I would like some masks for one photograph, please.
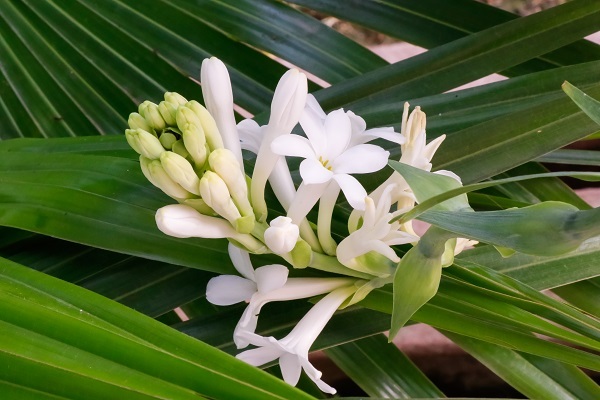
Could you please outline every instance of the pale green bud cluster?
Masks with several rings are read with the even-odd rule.
[[[125,133],[129,145],[139,154],[142,172],[151,183],[179,202],[192,207],[203,214],[225,218],[240,233],[249,233],[254,229],[255,217],[248,196],[248,188],[245,175],[236,158],[231,151],[225,148],[215,120],[201,104],[195,101],[187,101],[183,96],[169,91],[158,105],[149,101],[145,101],[139,105],[138,112],[130,114],[128,120],[129,128]]]

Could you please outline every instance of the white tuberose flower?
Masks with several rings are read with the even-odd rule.
[[[235,329],[234,334],[234,341],[239,349],[245,347],[249,344],[247,340],[248,335],[254,335],[258,320],[258,315],[262,307],[270,301],[284,301],[311,297],[323,294],[352,283],[354,279],[342,278],[288,278],[288,269],[282,265],[269,265],[253,269],[248,253],[230,244],[228,249],[230,257],[236,269],[243,277],[232,275],[222,275],[211,279],[207,286],[207,301],[217,305],[229,305],[244,301],[249,303]]]
[[[310,379],[314,381],[321,390],[327,393],[335,394],[336,390],[321,380],[322,373],[315,368],[308,360],[308,353],[313,343],[339,306],[357,289],[352,286],[338,289],[330,293],[322,299],[314,306],[309,311],[289,334],[281,340],[277,340],[273,337],[263,337],[256,335],[248,335],[248,339],[258,348],[245,351],[237,355],[238,358],[254,366],[259,366],[278,358],[282,374],[284,380],[291,385],[297,385],[302,369],[306,372]]]
[[[374,172],[386,166],[389,153],[378,146],[366,144],[352,145],[352,124],[350,119],[343,109],[330,112],[323,121],[316,112],[305,111],[300,120],[301,126],[309,139],[296,135],[288,135],[279,137],[272,142],[271,147],[274,153],[289,156],[295,156],[304,158],[300,165],[300,173],[303,179],[303,185],[317,185],[305,190],[299,189],[298,194],[290,208],[289,216],[297,223],[298,218],[303,218],[327,187],[326,183],[334,181],[338,184],[349,202],[355,208],[364,210],[364,199],[367,193],[360,183],[349,174]],[[302,213],[292,209],[295,204],[302,209]]]
[[[401,226],[397,221],[390,223],[391,219],[408,210],[399,210],[393,213],[389,213],[392,202],[391,193],[395,189],[395,185],[389,185],[384,191],[377,204],[369,197],[366,198],[366,209],[363,218],[362,226],[357,230],[353,232],[338,245],[337,252],[337,257],[340,262],[351,269],[363,270],[357,258],[372,251],[381,254],[393,262],[397,263],[401,260],[390,246],[404,244],[418,241],[419,237],[401,230]]]

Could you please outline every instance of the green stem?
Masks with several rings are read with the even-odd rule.
[[[313,258],[311,263],[309,267],[320,270],[353,277],[369,280],[375,278],[375,276],[350,269],[345,266],[338,261],[336,257],[326,255],[319,253],[313,253]]]

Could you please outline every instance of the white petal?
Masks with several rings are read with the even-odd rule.
[[[197,237],[208,238],[218,238],[235,237],[239,235],[226,220],[219,218],[212,217],[201,214],[197,211],[189,206],[178,204],[174,204],[160,208],[157,212],[155,217],[158,229],[170,236],[181,238]]]
[[[258,124],[257,122],[251,119],[245,119],[237,124],[237,128],[240,139],[242,149],[250,151],[257,155],[261,143],[264,131]]]
[[[460,176],[459,176],[453,172],[448,170],[440,170],[433,172],[436,174],[447,176],[452,178],[462,184],[462,182]]]
[[[393,127],[382,127],[370,129],[365,131],[363,135],[369,139],[364,142],[372,140],[375,138],[381,138],[388,141],[396,143],[401,145],[405,143],[406,139],[401,133],[395,132]]]
[[[377,171],[386,166],[389,158],[389,152],[378,146],[367,144],[362,144],[353,147],[345,151],[345,152],[335,159],[333,163],[333,170],[337,173],[346,173],[350,174],[361,173],[369,173]]]
[[[280,80],[276,88],[271,105],[271,112],[269,122],[269,126],[274,126],[285,134],[289,133],[298,122],[305,107],[308,90],[307,85],[307,77],[296,69],[291,69],[284,74]]]
[[[329,182],[333,176],[333,172],[324,167],[319,161],[313,158],[307,158],[301,162],[299,170],[302,178],[304,182],[308,185],[313,184],[317,184]]]
[[[274,290],[281,288],[286,282],[288,277],[289,271],[284,265],[273,264],[275,265],[268,265],[260,267],[255,270],[256,282],[259,293],[266,294]]]
[[[294,386],[298,383],[300,377],[301,371],[301,365],[298,359],[298,356],[292,353],[285,353],[280,357],[279,362],[280,367],[283,379],[287,383]]]
[[[381,254],[392,261],[398,263],[400,259],[391,247],[382,242],[378,240],[372,240],[374,241],[369,241],[368,245],[371,249],[371,250]]]
[[[243,162],[239,137],[236,125],[233,107],[233,98],[230,78],[225,64],[220,60],[214,57],[210,57],[212,58],[203,60],[201,70],[201,82],[203,95],[207,109],[214,118],[225,147],[233,152],[241,166],[243,166]]]
[[[352,207],[359,210],[365,210],[365,199],[367,196],[366,190],[362,186],[355,178],[349,175],[345,174],[336,174],[333,178],[337,182],[344,194],[347,200]]]
[[[330,386],[321,380],[322,373],[315,368],[307,359],[305,360],[301,360],[302,366],[306,373],[309,377],[317,386],[320,390],[324,392],[332,395],[336,393],[336,389]]]
[[[271,347],[263,347],[255,349],[247,350],[235,356],[239,359],[251,365],[255,366],[259,366],[272,361],[280,357],[283,352],[282,350],[277,348]]]
[[[271,151],[276,154],[280,155],[297,157],[308,158],[315,158],[315,153],[310,143],[306,138],[296,135],[289,134],[291,135],[284,135],[276,138],[271,144]]]
[[[326,118],[326,114],[316,99],[313,94],[308,94],[306,101],[306,108],[319,117],[323,120]]]
[[[348,146],[352,136],[352,129],[350,120],[342,108],[328,114],[325,120],[324,125],[327,147],[325,154],[320,154],[329,160],[334,161]]]
[[[366,127],[366,123],[364,119],[351,111],[347,111],[346,114],[350,120],[351,123],[353,139],[358,137],[362,137],[365,131]],[[358,142],[355,143],[358,144]]]
[[[435,153],[446,137],[446,135],[442,135],[427,144],[423,152],[423,156],[429,161],[432,159]]]
[[[269,247],[270,250],[276,254],[284,254],[292,251],[296,244],[299,237],[299,227],[292,222],[291,218],[280,216],[271,221],[270,226],[264,233],[265,244]]]
[[[246,278],[253,281],[256,281],[254,273],[254,269],[251,263],[250,257],[248,252],[230,243],[228,245],[228,253],[231,260],[234,266],[239,273]]]
[[[208,301],[213,304],[221,306],[230,305],[244,301],[248,301],[257,290],[257,286],[253,281],[234,275],[222,275],[211,279],[207,284],[206,295]]]
[[[322,154],[326,147],[326,139],[325,130],[323,124],[323,120],[320,114],[307,107],[304,111],[300,119],[300,124],[316,153]]]

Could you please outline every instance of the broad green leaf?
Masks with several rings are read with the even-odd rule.
[[[460,210],[460,206],[456,205],[453,209],[449,204],[449,200],[470,192],[500,185],[534,179],[553,177],[571,177],[591,182],[600,181],[600,173],[580,171],[572,171],[552,172],[507,178],[463,186],[459,186],[458,182],[451,187],[450,178],[443,176],[434,174],[394,161],[390,161],[390,165],[404,177],[415,192],[420,204],[409,211],[398,219],[402,222],[406,222],[419,216],[430,209]],[[426,179],[430,180],[432,191],[426,192],[419,190],[426,185],[422,181]],[[445,181],[449,182],[442,186],[441,183]],[[457,198],[455,202],[459,202]]]
[[[0,224],[41,233],[106,249],[215,272],[228,272],[233,271],[227,255],[224,241],[193,239],[181,240],[165,235],[156,228],[154,217],[156,210],[162,206],[170,203],[169,199],[149,184],[143,176],[136,161],[103,156],[52,154],[16,153],[4,153],[0,161],[0,174],[3,184],[0,190]]]
[[[489,368],[504,380],[529,398],[560,399],[594,399],[599,395],[600,389],[593,381],[577,368],[554,362],[556,368],[562,367],[564,376],[568,374],[568,379],[565,383],[558,381],[527,359],[533,356],[522,355],[512,350],[446,331],[441,332]]]
[[[578,249],[572,252],[556,256],[535,256],[517,253],[508,258],[499,257],[498,252],[491,246],[483,246],[463,252],[455,259],[455,263],[470,262],[476,263],[507,275],[538,290],[550,289],[600,275],[597,264],[598,257],[600,257],[600,240],[590,240]],[[570,267],[565,271],[565,265]]]
[[[492,6],[472,0],[456,0],[452,2],[441,0],[426,0],[417,2],[408,0],[369,2],[354,0],[348,1],[346,7],[340,7],[336,0],[292,0],[292,4],[298,4],[366,27],[371,29],[425,48],[433,48],[487,28],[518,18],[518,16]],[[513,75],[534,72],[542,69],[594,60],[600,56],[600,47],[590,42],[581,40],[550,53],[542,55],[538,59],[530,61],[507,70],[502,74]]]
[[[538,255],[558,255],[575,250],[586,240],[600,235],[600,208],[581,211],[571,205],[559,202],[545,202],[523,208],[482,212],[455,212],[431,210],[422,215],[420,219],[463,237],[469,238],[511,249],[527,254]]]
[[[600,4],[584,1],[567,3],[533,15],[504,23],[436,48],[411,58],[363,75],[360,79],[351,79],[315,94],[325,109],[334,109],[344,104],[353,107],[362,103],[381,102],[388,102],[440,93],[494,72],[505,69],[542,54],[549,52],[594,32],[598,29],[598,16],[600,12]],[[336,99],[343,93],[343,103]]]
[[[554,288],[553,292],[570,303],[595,316],[600,318],[600,294],[599,290],[600,286],[600,279],[596,277],[588,280],[576,282],[572,284],[560,287]]]
[[[386,398],[415,398],[442,397],[443,393],[414,365],[410,359],[393,344],[389,343],[385,335],[379,334],[328,349],[324,352],[356,383],[370,396]]]
[[[565,92],[575,103],[580,108],[595,122],[600,125],[600,102],[596,100],[569,83],[565,81],[562,87]]]
[[[573,165],[579,165],[600,166],[600,155],[598,151],[588,150],[576,150],[567,149],[563,150],[557,150],[549,154],[540,157],[536,161],[547,163],[551,163]]]
[[[595,370],[600,369],[600,357],[593,354],[574,349],[555,343],[539,339],[528,333],[499,325],[490,321],[484,321],[468,314],[475,306],[461,303],[450,296],[443,296],[439,291],[437,296],[422,307],[413,315],[412,320],[425,323],[435,327],[521,351]],[[392,295],[390,289],[384,288],[372,292],[361,304],[365,307],[383,312],[391,313]],[[452,312],[447,308],[451,306]]]
[[[180,0],[174,0],[171,4],[191,14],[199,21],[216,28],[227,36],[255,47],[288,61],[332,84],[387,65],[385,61],[370,51],[323,24],[319,21],[281,2],[269,0],[239,0],[234,3],[215,1],[209,1],[202,4]],[[334,53],[327,49],[335,49]]]
[[[220,352],[200,342],[179,333],[157,322],[96,294],[3,259],[0,263],[0,284],[2,288],[2,351],[3,364],[11,367],[2,369],[1,376],[18,384],[52,393],[69,395],[77,386],[83,397],[94,397],[101,393],[118,398],[154,398],[159,397],[196,398],[200,395],[216,398],[232,398],[242,393],[253,398],[310,398],[294,388]],[[48,379],[34,379],[43,375]]]

